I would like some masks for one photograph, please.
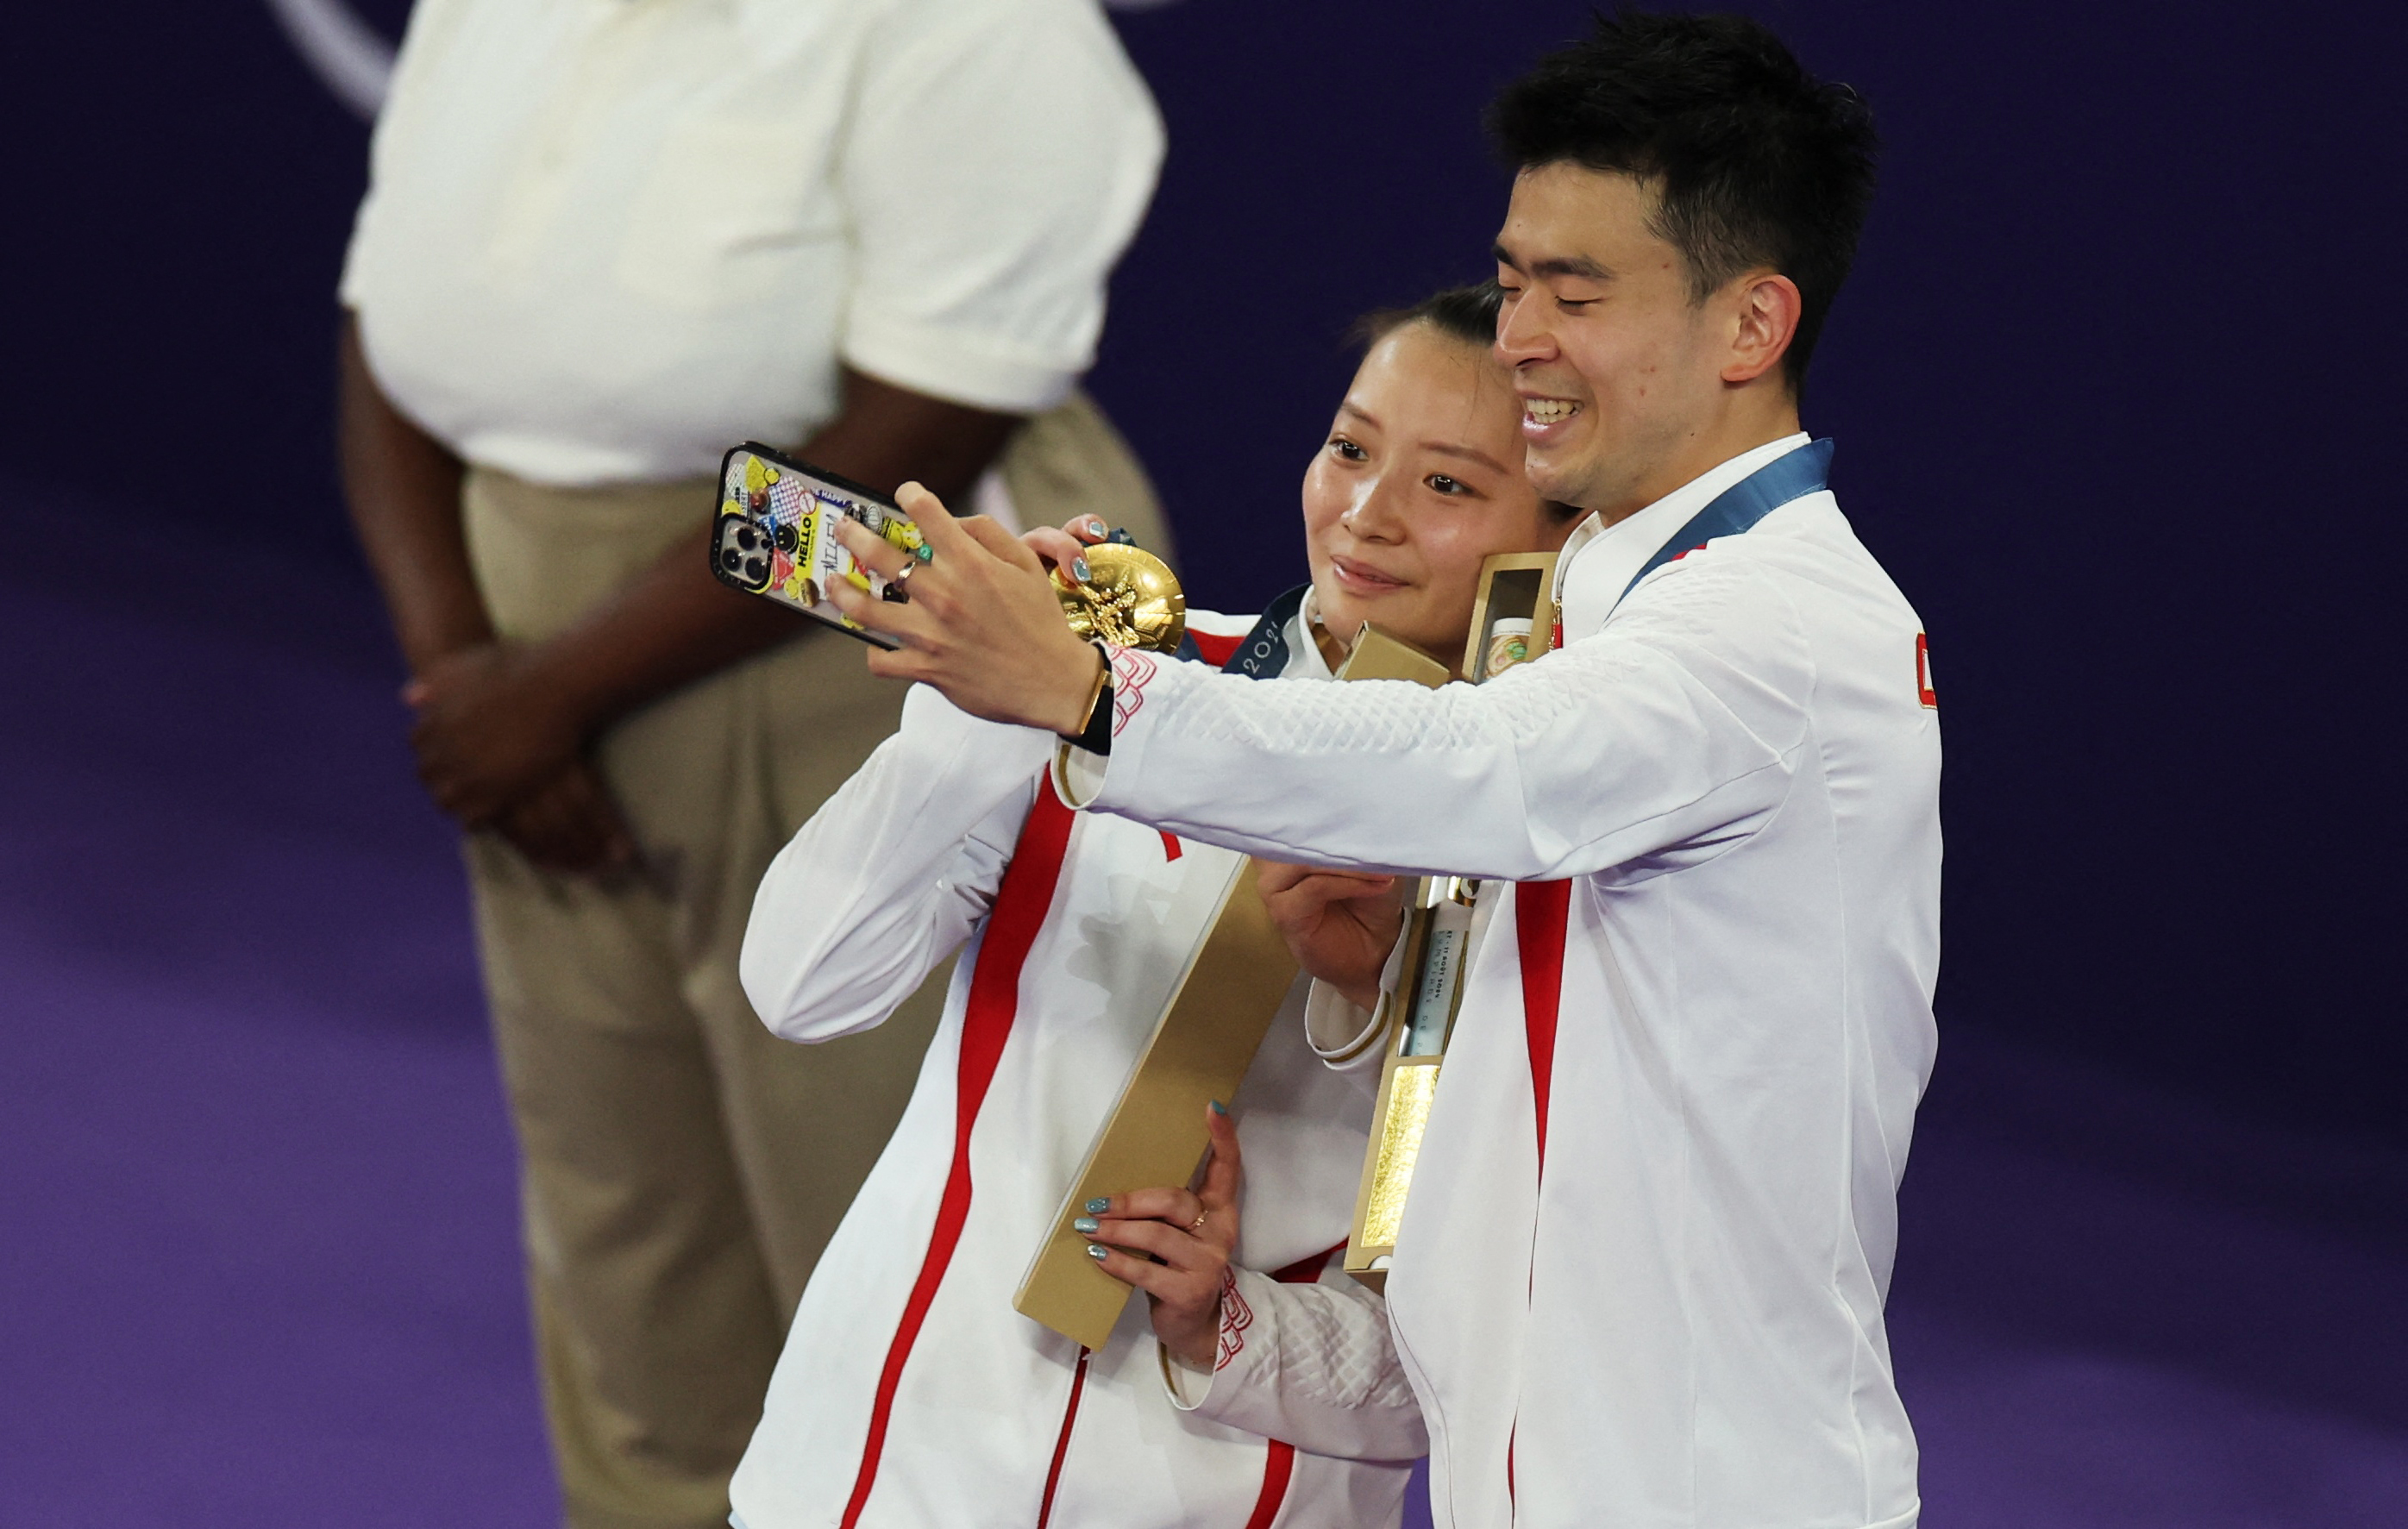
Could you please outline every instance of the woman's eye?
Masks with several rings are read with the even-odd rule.
[[[1329,448],[1346,461],[1354,462],[1367,460],[1368,455],[1359,445],[1341,436],[1333,437],[1329,443]]]
[[[1442,474],[1433,474],[1425,480],[1438,493],[1449,495],[1461,494],[1469,492],[1460,481]]]

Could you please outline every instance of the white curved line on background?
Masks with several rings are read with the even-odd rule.
[[[373,120],[384,99],[394,65],[395,48],[359,18],[345,0],[266,0],[270,9],[299,54],[337,98],[363,119]]]

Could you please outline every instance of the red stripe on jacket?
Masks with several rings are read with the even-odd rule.
[[[1515,893],[1517,951],[1525,1007],[1526,1030],[1533,1091],[1540,1169],[1543,1171],[1569,907],[1570,880],[1517,883]]]
[[[1063,1421],[1049,1469],[1035,1529],[1047,1529],[1071,1437],[1090,1364],[1091,1350],[1081,1346]]]
[[[1187,635],[1194,642],[1203,660],[1216,667],[1225,666],[1236,653],[1244,640],[1246,634],[1216,635],[1191,628]]]
[[[1543,1176],[1553,1073],[1569,913],[1570,880],[1517,883],[1515,887],[1516,940],[1525,1009],[1526,1034],[1533,1092],[1539,1172]],[[1519,1419],[1510,1434],[1506,1470],[1509,1503],[1515,1502],[1515,1446]]]
[[[1295,1447],[1283,1441],[1274,1439],[1268,1441],[1263,1485],[1244,1529],[1270,1529],[1284,1502],[1294,1471]],[[1276,1271],[1272,1279],[1282,1283],[1315,1283],[1331,1257],[1342,1252],[1346,1245],[1341,1243]]]
[[[965,1008],[957,1067],[956,1126],[953,1159],[925,1255],[882,1369],[856,1481],[840,1522],[842,1529],[855,1529],[875,1481],[901,1375],[966,1224],[972,1194],[969,1163],[970,1134],[1016,1017],[1022,969],[1051,907],[1075,818],[1044,779],[1020,835],[988,921]]]

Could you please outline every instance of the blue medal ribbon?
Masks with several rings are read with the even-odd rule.
[[[1287,623],[1297,614],[1310,585],[1299,585],[1276,597],[1264,610],[1227,662],[1222,665],[1222,671],[1253,679],[1277,678],[1283,672],[1291,651],[1286,634]],[[1191,661],[1201,661],[1202,655],[1192,636],[1183,638],[1175,656]]]
[[[1624,596],[1651,572],[1713,538],[1746,532],[1773,510],[1828,487],[1828,470],[1835,443],[1828,437],[1813,441],[1767,464],[1722,493],[1676,531],[1625,586]]]

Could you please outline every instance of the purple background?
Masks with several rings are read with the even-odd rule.
[[[2376,456],[2402,415],[2387,274],[2401,234],[2397,7],[1761,5],[1813,67],[1861,86],[1890,138],[1884,193],[1818,364],[1809,425],[1839,438],[1842,503],[1927,617],[1949,726],[1943,1061],[1919,1131],[1894,1311],[1900,1376],[1924,1434],[1934,1524],[2376,1525],[2408,1521],[2408,1381],[2396,1301],[2408,1285],[2408,1049],[2377,869],[2397,860],[2402,816],[2378,716],[2399,633],[2400,494]],[[12,16],[0,90],[0,1524],[540,1523],[550,1505],[517,1292],[509,1145],[493,1083],[449,836],[411,788],[385,644],[336,500],[326,423],[333,279],[361,180],[365,134],[303,69],[263,7],[133,3]],[[1338,336],[1353,313],[1480,273],[1504,190],[1475,133],[1478,104],[1541,45],[1580,28],[1575,6],[1189,3],[1121,22],[1168,117],[1173,147],[1157,208],[1120,277],[1097,390],[1147,456],[1179,522],[1197,597],[1236,608],[1293,579],[1294,485],[1349,367]],[[129,504],[102,469],[128,450],[183,469],[172,496]],[[402,5],[362,7],[392,33]]]

